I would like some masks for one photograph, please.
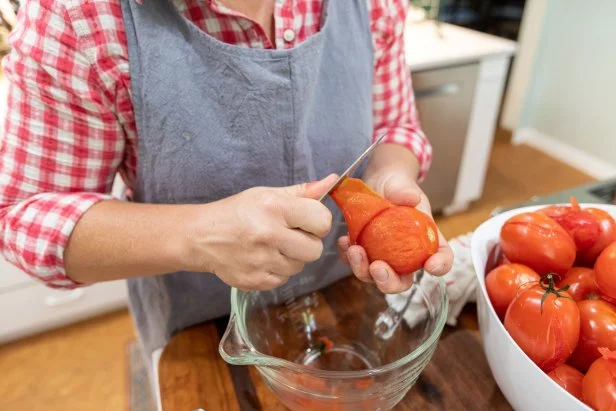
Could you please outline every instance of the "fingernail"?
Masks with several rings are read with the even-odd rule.
[[[349,261],[354,272],[358,271],[360,269],[361,265],[361,255],[357,252],[350,252],[349,255]]]
[[[382,267],[378,267],[374,269],[374,273],[373,275],[375,280],[379,282],[385,282],[388,280],[389,274],[387,270]]]

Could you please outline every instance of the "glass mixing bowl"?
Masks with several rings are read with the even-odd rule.
[[[231,291],[232,312],[227,329],[220,344],[220,353],[227,362],[238,365],[255,365],[269,387],[290,410],[352,411],[390,410],[399,402],[413,385],[433,354],[446,321],[448,303],[443,280],[417,284],[416,298],[421,298],[428,309],[426,316],[411,328],[404,320],[389,338],[384,339],[375,335],[375,324],[380,314],[389,308],[385,297],[374,285],[361,282],[351,275],[345,274],[323,282],[319,275],[305,276],[299,274],[282,287],[270,291],[254,292]]]

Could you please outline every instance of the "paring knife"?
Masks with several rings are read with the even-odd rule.
[[[389,132],[385,132],[379,137],[358,157],[351,165],[336,181],[328,190],[319,200],[320,202],[324,202],[327,197],[345,180],[353,173],[358,166],[373,150],[386,136]]]

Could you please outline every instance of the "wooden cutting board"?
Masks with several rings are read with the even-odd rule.
[[[277,399],[269,389],[254,367],[228,365],[218,354],[218,345],[228,320],[224,318],[188,329],[173,337],[163,352],[159,365],[159,382],[161,390],[161,400],[164,411],[190,411],[201,408],[207,411],[279,411],[288,410]],[[461,314],[458,327],[447,327],[430,362],[414,386],[394,410],[398,411],[427,410],[512,410],[494,381],[481,346],[474,305],[468,305]],[[336,291],[346,289],[342,286],[329,289],[328,293],[339,293],[333,297],[339,299],[357,299],[356,294]]]

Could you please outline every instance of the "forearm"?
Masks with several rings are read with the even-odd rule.
[[[138,204],[111,200],[97,203],[84,213],[76,225],[67,245],[64,256],[66,274],[75,281],[86,284],[111,280],[154,275],[177,271],[184,268],[186,247],[189,229],[198,206],[190,205],[164,205]]]

